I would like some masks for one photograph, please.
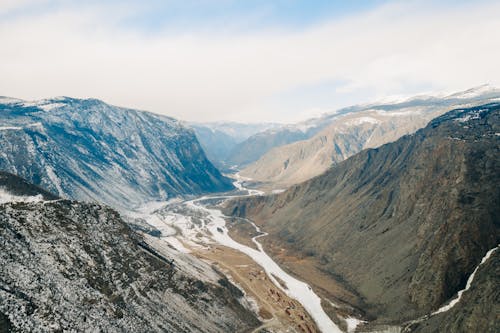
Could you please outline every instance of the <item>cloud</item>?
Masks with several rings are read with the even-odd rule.
[[[406,2],[388,4],[369,11],[297,29],[273,28],[242,32],[193,30],[173,33],[168,29],[152,32],[142,31],[122,24],[138,9],[132,4],[116,7],[94,4],[90,6],[62,6],[48,12],[17,17],[0,21],[0,38],[2,45],[0,56],[0,95],[31,99],[62,95],[100,98],[114,104],[144,109],[188,120],[217,120],[224,119],[248,121],[294,119],[308,110],[326,109],[395,94],[409,94],[432,90],[458,90],[485,83],[499,84],[500,70],[496,60],[500,58],[500,20],[494,15],[500,11],[500,5],[490,2],[445,6]],[[312,98],[311,86],[321,86],[326,82],[336,82],[336,89],[321,89],[321,98]],[[280,104],[280,98],[288,99]]]

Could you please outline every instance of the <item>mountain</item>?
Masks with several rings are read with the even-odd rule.
[[[379,323],[400,323],[420,317],[436,309],[464,287],[468,278],[488,250],[497,246],[500,240],[500,134],[500,104],[492,103],[471,108],[453,110],[433,120],[423,129],[375,149],[367,149],[345,160],[321,175],[303,183],[291,187],[281,194],[238,199],[228,203],[225,213],[249,218],[270,235],[261,239],[268,251],[284,265],[296,273],[304,275],[293,262],[313,263],[312,268],[340,284],[352,295],[350,302],[369,319]],[[319,281],[318,286],[334,297],[340,295],[330,284]],[[469,305],[471,308],[489,308],[498,304]],[[464,327],[456,332],[467,331]]]
[[[230,180],[226,178],[208,161],[193,132],[174,119],[146,112],[112,106],[95,99],[78,99],[63,97],[31,102],[5,98],[0,98],[0,169],[16,174],[61,196],[74,199],[99,201],[113,206],[132,207],[151,200],[162,200],[175,196],[224,191],[233,188]]]
[[[271,183],[275,187],[286,187],[307,180],[324,172],[333,165],[367,148],[373,148],[388,142],[394,141],[403,135],[411,133],[423,127],[432,119],[455,107],[464,107],[482,104],[500,98],[500,90],[485,86],[463,92],[443,97],[430,97],[422,96],[403,101],[384,104],[373,104],[362,107],[331,119],[331,123],[311,138],[276,147],[270,150],[256,161],[244,168],[240,173],[241,175],[263,183]]]
[[[159,252],[148,245],[142,237],[131,231],[116,211],[100,204],[61,200],[13,175],[0,172],[0,237],[2,244],[0,257],[0,331],[27,332],[97,331],[112,332],[239,332],[251,330],[260,323],[255,316],[241,304],[243,293],[208,265],[198,260],[187,262],[176,252]]]
[[[249,137],[244,141],[233,147],[226,158],[226,162],[231,165],[239,167],[243,167],[257,160],[267,152],[273,148],[309,138],[325,127],[338,115],[345,113],[350,112],[351,108],[346,108],[336,113],[318,118],[310,119],[306,121],[295,124],[277,126],[255,134]]]
[[[232,151],[237,145],[251,136],[257,133],[279,126],[278,124],[270,123],[265,123],[247,124],[232,122],[216,122],[212,123],[189,123],[189,126],[193,128],[201,145],[211,162],[215,164],[219,168],[228,169],[232,166],[226,162]]]

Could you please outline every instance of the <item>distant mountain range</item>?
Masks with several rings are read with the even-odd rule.
[[[372,104],[356,107],[333,118],[328,120],[329,124],[311,138],[273,148],[257,160],[243,169],[240,174],[259,182],[270,183],[277,187],[284,187],[301,182],[321,174],[333,165],[359,152],[364,149],[377,147],[385,143],[393,141],[406,134],[412,133],[426,125],[429,121],[453,108],[460,107],[468,107],[500,99],[500,90],[487,86],[482,86],[464,92],[442,97],[419,96],[407,100],[383,104]]]
[[[95,99],[78,99],[63,97],[30,102],[5,97],[0,99],[0,170],[11,172],[60,196],[74,199],[98,201],[117,207],[134,207],[148,201],[162,200],[181,195],[226,191],[232,188],[231,180],[224,178],[206,157],[193,131],[174,119],[146,112],[113,106]]]
[[[500,90],[488,85],[484,85],[461,92],[441,96],[423,95],[411,98],[356,105],[301,122],[294,124],[270,124],[269,129],[265,127],[241,141],[234,140],[228,145],[228,139],[223,139],[228,133],[243,132],[247,135],[252,131],[241,131],[241,127],[232,127],[231,123],[225,124],[226,128],[222,133],[217,131],[216,127],[212,127],[208,133],[219,133],[220,136],[203,134],[197,130],[198,138],[213,162],[220,166],[232,166],[242,170],[242,174],[260,181],[287,185],[299,182],[321,173],[333,164],[361,150],[395,140],[402,135],[413,132],[424,126],[433,118],[453,108],[472,106],[486,103],[500,98]],[[377,122],[365,121],[368,117],[377,118]],[[349,124],[342,122],[350,118]],[[260,129],[257,125],[254,130]],[[343,128],[340,134],[339,127]],[[205,133],[207,128],[203,126]],[[212,153],[218,151],[224,153]]]
[[[500,132],[500,103],[493,103],[475,107],[453,110],[433,120],[423,129],[375,149],[367,149],[349,158],[315,178],[291,187],[283,193],[267,196],[243,198],[227,203],[226,213],[252,219],[270,235],[261,239],[269,251],[287,267],[298,274],[305,274],[294,262],[300,260],[314,263],[315,269],[343,285],[350,298],[349,302],[359,307],[366,317],[379,324],[401,324],[430,313],[442,305],[465,287],[466,282],[487,251],[500,244]],[[481,268],[481,277],[473,286],[466,297],[452,310],[438,315],[417,325],[419,332],[494,332],[499,326],[499,320],[492,309],[498,309],[498,298],[486,296],[490,293],[498,295],[494,289],[498,282],[498,252],[487,266]],[[340,297],[338,288],[333,290],[330,284],[320,281],[318,287],[333,297]],[[298,257],[295,261],[288,259]]]

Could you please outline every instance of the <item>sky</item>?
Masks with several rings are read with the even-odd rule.
[[[101,99],[111,104],[151,111],[189,121],[296,122],[349,105],[418,94],[455,92],[484,84],[500,86],[500,18],[500,1],[451,1],[414,1],[268,0],[119,0],[0,0],[0,95],[30,100],[59,96]]]

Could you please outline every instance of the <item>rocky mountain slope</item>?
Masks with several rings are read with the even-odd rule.
[[[288,249],[290,255],[300,254],[304,258],[313,261],[319,270],[326,273],[357,295],[365,317],[379,322],[400,323],[419,317],[436,309],[466,285],[467,279],[487,251],[500,242],[500,173],[500,104],[493,104],[451,111],[433,120],[425,128],[378,148],[365,150],[340,163],[323,174],[277,195],[239,199],[228,204],[225,213],[251,218],[271,235],[262,239],[269,249]],[[495,304],[470,305],[486,308]]]
[[[424,126],[432,119],[455,107],[468,107],[489,102],[491,100],[500,98],[500,90],[486,87],[480,87],[475,89],[441,98],[420,97],[397,103],[387,104],[375,104],[335,117],[328,126],[316,134],[312,138],[273,148],[253,163],[244,168],[239,174],[260,182],[271,183],[276,187],[286,187],[307,180],[324,172],[333,165],[367,148],[373,148],[388,142],[394,141],[403,135],[411,133]]]
[[[32,102],[4,98],[0,98],[0,169],[16,174],[61,196],[81,200],[93,200],[116,206],[134,206],[150,200],[160,200],[180,195],[224,191],[232,188],[232,184],[208,161],[193,132],[174,119],[145,112],[112,106],[95,99],[76,99],[63,97]]]
[[[55,197],[28,184],[16,176],[0,173],[0,198],[7,194],[16,201],[0,203],[0,239],[3,247],[0,255],[0,331],[27,332],[97,331],[110,332],[241,332],[250,330],[259,324],[253,313],[240,304],[242,293],[224,278],[200,261],[185,264],[175,251],[160,253],[150,247],[122,221],[117,212],[98,204],[64,200],[51,200]]]
[[[500,325],[500,318],[498,314],[500,311],[500,294],[498,287],[500,284],[500,252],[496,251],[489,260],[480,267],[469,290],[465,292],[458,305],[448,311],[433,316],[428,319],[413,325],[408,326],[410,331],[417,333],[448,332],[473,332],[496,333]]]

